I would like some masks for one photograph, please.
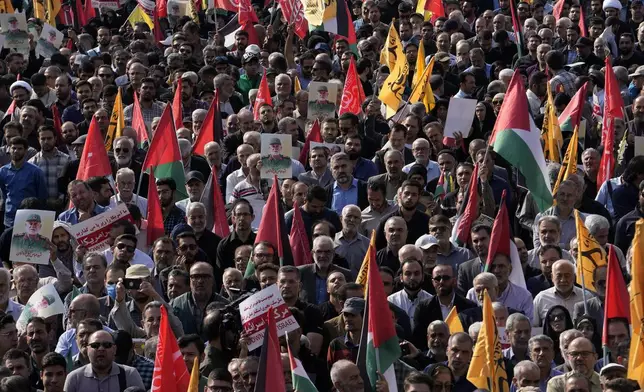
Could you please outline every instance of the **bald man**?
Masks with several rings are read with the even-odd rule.
[[[574,264],[567,260],[562,259],[555,262],[552,267],[552,277],[554,286],[539,293],[534,300],[534,307],[533,326],[542,326],[545,317],[549,309],[556,305],[560,305],[565,307],[572,316],[575,304],[583,301],[583,292],[581,288],[575,286],[576,273]]]
[[[369,238],[359,233],[362,221],[361,209],[355,205],[351,204],[343,207],[341,216],[342,230],[335,235],[334,243],[336,253],[346,259],[353,276],[357,276],[369,246]]]

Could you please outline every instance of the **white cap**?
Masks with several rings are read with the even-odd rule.
[[[250,44],[252,45],[248,45],[245,49],[245,53],[252,53],[258,55],[259,55],[261,50],[259,46],[255,44]]]
[[[602,11],[603,9],[604,11],[608,8],[614,8],[618,10],[620,10],[622,9],[622,5],[620,1],[618,0],[604,0],[602,7]]]
[[[427,250],[433,246],[439,246],[437,238],[431,235],[427,234],[420,236],[416,241],[414,245],[424,250]]]

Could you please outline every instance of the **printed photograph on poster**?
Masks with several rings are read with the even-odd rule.
[[[55,212],[51,211],[37,210],[17,210],[14,223],[10,251],[10,260],[35,264],[49,264],[50,251],[48,243],[51,239],[53,231],[53,225],[55,218]]]
[[[43,26],[42,33],[38,39],[36,49],[36,53],[40,55],[45,58],[50,58],[54,53],[58,53],[63,41],[64,37],[63,33],[59,31],[56,28],[46,23]]]
[[[270,179],[275,175],[279,178],[292,178],[291,158],[292,154],[292,135],[280,134],[261,134],[261,178]]]
[[[311,142],[310,145],[310,149],[313,150],[314,148],[318,148],[321,147],[325,148],[330,152],[329,156],[333,156],[335,154],[339,152],[344,152],[344,145],[342,144],[326,143],[315,142]]]
[[[65,310],[64,304],[52,282],[43,286],[32,294],[20,315],[16,323],[17,330],[21,332],[26,330],[27,325],[32,318],[36,317],[47,318],[59,314],[63,314]]]
[[[167,4],[167,8],[168,16],[175,17],[180,17],[188,14],[188,5],[187,1],[175,0],[169,0]]]
[[[118,10],[121,6],[120,1],[118,0],[92,0],[92,7],[101,10],[105,9],[110,10]]]
[[[335,117],[336,105],[338,94],[338,85],[334,83],[314,82],[310,82],[308,88],[309,92],[308,111],[308,119],[311,120],[319,119],[321,121],[327,118],[331,118]]]
[[[24,13],[12,13],[10,14],[0,14],[0,33],[4,36],[5,40],[4,47],[9,48],[29,48],[29,36],[26,18]]]

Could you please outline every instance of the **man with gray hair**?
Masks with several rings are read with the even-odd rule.
[[[362,209],[366,208],[369,204],[367,196],[367,184],[353,177],[353,166],[349,157],[346,153],[339,152],[331,157],[331,171],[334,181],[324,189],[327,191],[327,207],[335,211],[340,214],[345,205],[351,204],[356,205]]]
[[[10,299],[11,283],[11,274],[8,270],[4,268],[0,268],[0,310],[4,312],[5,314],[13,316],[14,320],[18,320],[24,308],[24,306]]]
[[[555,349],[553,340],[546,335],[537,335],[530,338],[528,342],[528,348],[531,360],[539,367],[540,375],[539,388],[540,386],[541,391],[546,391],[548,381],[553,377],[563,374],[563,373],[552,368],[552,364],[555,357]]]
[[[563,392],[567,390],[573,390],[565,387],[573,376],[587,379],[590,392],[601,392],[602,390],[599,374],[594,371],[594,366],[597,359],[597,355],[595,347],[591,341],[584,337],[578,337],[571,341],[568,347],[567,354],[567,358],[570,364],[571,371],[559,376],[554,377],[547,383],[547,392]],[[580,389],[574,389],[576,392]]]
[[[131,169],[126,167],[120,169],[116,172],[115,183],[117,193],[110,197],[110,201],[109,208],[114,208],[121,203],[137,205],[144,219],[147,215],[147,199],[138,195],[135,196],[135,188],[137,180],[134,171]]]
[[[535,222],[535,226],[537,230],[537,236],[539,244],[532,249],[528,251],[528,264],[534,268],[541,269],[539,255],[541,247],[545,245],[556,245],[561,247],[561,222],[558,217],[550,215],[545,215],[540,217]],[[570,261],[574,261],[574,259],[570,253],[562,247],[562,258]]]
[[[216,171],[220,184],[223,178],[223,174],[226,169],[227,165],[222,162],[222,153],[220,145],[216,141],[212,141],[207,143],[204,147],[204,155],[208,163],[211,168],[211,170]]]
[[[538,214],[535,218],[535,222],[539,222],[539,219],[543,216],[556,216],[561,221],[561,232],[560,245],[567,250],[570,239],[577,236],[574,210],[577,202],[582,191],[578,184],[570,179],[561,182],[555,196],[556,204],[543,212]],[[533,229],[533,242],[535,248],[541,245],[537,224]],[[584,217],[586,214],[579,214]]]
[[[597,177],[599,170],[599,166],[601,158],[600,152],[593,148],[586,148],[581,155],[584,172],[584,179],[586,187],[585,188],[584,195],[594,200],[597,194]]]
[[[276,95],[271,99],[282,101],[286,99],[291,97],[292,83],[290,76],[286,74],[280,74],[275,77],[275,89]]]
[[[181,154],[184,170],[184,174],[187,175],[192,171],[196,171],[201,173],[203,179],[210,178],[211,170],[209,165],[205,158],[192,154],[192,145],[191,141],[185,139],[179,138],[178,142]]]
[[[216,255],[217,248],[221,240],[222,239],[211,231],[206,229],[206,221],[207,223],[206,214],[208,213],[204,204],[198,201],[190,203],[187,207],[186,214],[186,219],[187,223],[194,231],[197,241],[198,247],[204,251],[208,255]]]
[[[328,300],[328,294],[326,291],[326,284],[322,283],[323,290],[317,290],[317,281],[325,282],[329,274],[337,271],[343,273],[347,282],[352,281],[353,277],[350,270],[340,267],[332,263],[335,255],[333,238],[324,235],[314,238],[311,252],[314,263],[297,267],[300,272],[304,299],[311,304],[318,305]]]
[[[556,367],[555,369],[563,373],[569,372],[572,370],[568,356],[568,349],[571,342],[577,338],[584,336],[582,332],[578,330],[574,329],[570,329],[562,332],[559,337],[559,346],[558,348],[560,357],[565,361],[562,365]]]
[[[335,253],[346,259],[353,276],[357,276],[362,264],[364,257],[368,250],[369,246],[369,238],[359,233],[362,219],[361,215],[361,211],[358,206],[350,204],[344,207],[340,218],[342,225],[342,230],[335,234],[334,245],[335,243]]]
[[[331,380],[336,391],[339,392],[364,392],[364,386],[365,382],[362,378],[360,370],[356,364],[346,359],[336,361],[331,368],[330,373]]]
[[[503,351],[504,357],[510,360],[511,364],[515,367],[519,363],[530,359],[528,349],[528,344],[532,330],[530,319],[526,316],[520,313],[515,313],[508,316],[505,327],[506,333],[510,341],[511,346]],[[515,369],[515,377],[516,375],[516,367]]]
[[[529,360],[522,360],[515,365],[513,369],[514,375],[511,382],[512,387],[516,389],[526,387],[539,387],[540,378],[539,380],[540,371],[539,367],[533,362]]]
[[[203,109],[196,109],[192,114],[191,116],[192,120],[192,131],[195,136],[195,140],[199,134],[200,130],[208,112],[207,110]]]
[[[546,315],[549,309],[556,305],[560,305],[564,307],[568,310],[569,314],[573,314],[575,304],[584,301],[582,289],[575,286],[576,274],[575,264],[567,260],[559,260],[552,265],[552,278],[554,286],[539,293],[534,300],[534,307],[533,326],[542,326]]]

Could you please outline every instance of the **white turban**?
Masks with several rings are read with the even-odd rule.
[[[604,0],[602,8],[604,11],[608,8],[614,8],[621,11],[622,5],[619,0]]]

